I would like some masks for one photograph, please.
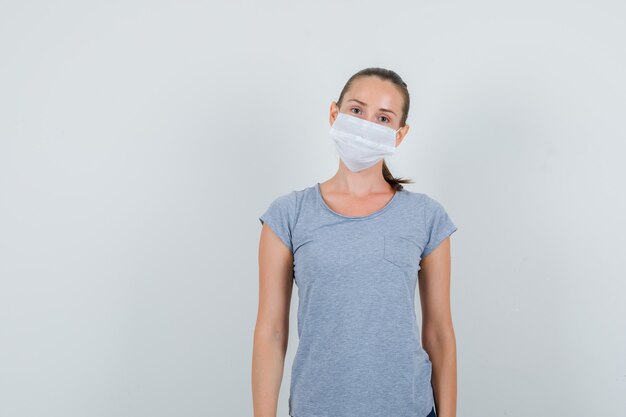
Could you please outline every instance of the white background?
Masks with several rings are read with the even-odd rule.
[[[358,1],[275,2],[127,1],[90,2],[0,1],[0,416],[251,416],[251,354],[258,299],[258,217],[276,196],[328,179],[339,163],[328,135],[328,110],[350,75],[365,67],[378,66],[396,70],[408,84],[411,95],[408,136],[389,163],[393,174],[417,181],[406,189],[427,193],[442,203],[459,229],[452,238],[452,306],[458,346],[458,417],[626,415],[625,211],[626,7],[622,1]],[[279,416],[286,416],[291,361],[297,345],[295,314],[279,405]]]

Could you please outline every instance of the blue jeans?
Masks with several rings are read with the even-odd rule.
[[[434,407],[433,408],[431,411],[426,417],[437,417]]]

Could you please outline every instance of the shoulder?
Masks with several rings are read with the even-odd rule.
[[[297,189],[282,193],[272,199],[264,212],[259,217],[260,222],[263,224],[267,223],[270,228],[276,233],[290,250],[293,250],[293,246],[292,239],[301,208],[304,200],[311,191],[311,186],[303,189]]]
[[[447,237],[454,233],[457,229],[457,227],[449,215],[441,202],[426,193],[418,193],[423,215],[423,224],[427,237],[427,242],[422,254],[423,259],[429,254]]]
[[[407,201],[419,208],[425,208],[432,209],[434,206],[441,205],[439,202],[426,193],[408,190],[404,188],[403,192]]]
[[[429,222],[438,217],[447,216],[447,212],[443,204],[439,200],[424,192],[409,191],[405,189],[406,198],[409,202],[410,207],[423,218],[425,222]]]
[[[422,198],[423,200],[423,204],[426,214],[428,214],[440,211],[445,211],[445,210],[442,203],[438,200],[425,193],[424,193]]]
[[[274,197],[270,204],[275,205],[281,207],[287,207],[293,204],[296,200],[296,192],[297,191],[293,190],[288,192],[284,192]]]
[[[287,192],[284,192],[276,196],[271,200],[270,204],[282,208],[287,208],[296,209],[303,199],[314,191],[314,186],[298,189],[294,189]]]
[[[281,193],[271,199],[267,211],[280,216],[289,221],[290,225],[294,225],[298,217],[298,213],[300,212],[308,197],[312,196],[315,191],[314,185],[309,187],[298,189],[293,189],[289,191]]]

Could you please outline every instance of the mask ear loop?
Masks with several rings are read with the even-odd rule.
[[[396,135],[399,131],[400,130],[405,126],[401,127],[395,131],[395,133]]]

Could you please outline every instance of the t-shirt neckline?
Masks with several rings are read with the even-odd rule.
[[[386,205],[374,212],[367,215],[359,216],[349,216],[338,213],[331,209],[326,203],[323,198],[321,194],[320,184],[318,181],[315,186],[316,193],[317,199],[320,205],[332,214],[346,219],[358,220],[362,220],[367,219],[378,216],[390,208],[394,204],[402,190],[396,190],[394,194],[391,198]]]

